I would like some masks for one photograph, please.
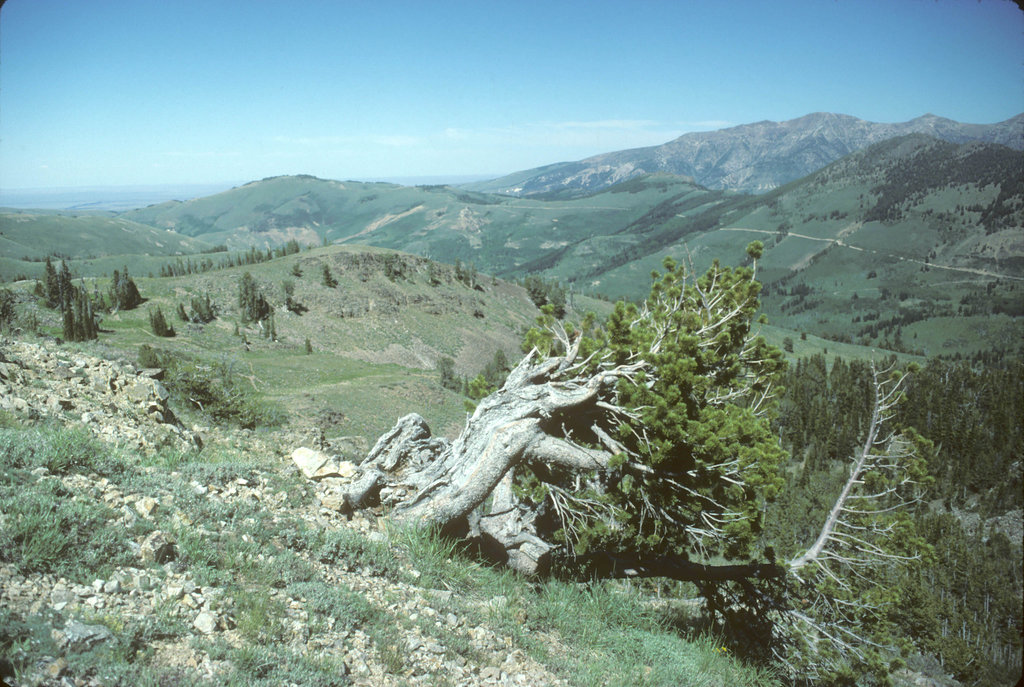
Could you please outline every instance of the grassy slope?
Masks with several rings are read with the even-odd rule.
[[[714,257],[733,265],[744,260],[743,246],[755,238],[767,244],[758,275],[767,285],[765,310],[775,324],[797,331],[884,347],[898,346],[925,354],[977,352],[993,345],[1009,351],[1022,330],[1012,316],[1024,273],[1024,247],[1020,239],[1018,210],[1009,223],[986,232],[982,224],[985,212],[1007,202],[1000,191],[1020,195],[1005,179],[1021,154],[991,146],[957,146],[915,136],[889,141],[843,159],[816,174],[757,197],[706,191],[678,177],[659,175],[633,180],[593,196],[571,200],[516,199],[437,187],[416,187],[324,181],[309,177],[277,177],[194,202],[158,205],[131,214],[137,219],[238,246],[255,242],[273,246],[288,238],[382,245],[444,260],[472,262],[483,271],[509,276],[533,273],[572,284],[576,290],[606,293],[613,297],[642,298],[651,274],[668,255],[693,261],[694,270],[703,271]],[[877,207],[897,206],[896,216],[881,221]],[[906,182],[905,168],[913,168],[923,181]],[[967,329],[952,322],[958,317],[974,318]],[[899,317],[879,328],[868,323]],[[984,308],[970,307],[972,301],[989,301]],[[991,336],[979,335],[978,321]]]
[[[307,177],[276,177],[187,203],[167,203],[125,214],[134,220],[196,236],[234,248],[278,245],[291,238],[307,243],[342,242],[376,245],[434,257],[452,263],[457,259],[472,263],[484,272],[508,275],[543,269],[537,262],[552,262],[562,250],[594,237],[630,233],[633,224],[658,204],[682,193],[711,201],[721,195],[702,190],[678,178],[662,177],[651,183],[635,185],[588,198],[563,201],[522,199],[473,193],[448,187],[403,187],[390,184],[328,181]],[[614,241],[585,261],[584,268],[592,270],[617,251]]]
[[[385,249],[335,246],[318,248],[264,263],[175,278],[135,278],[146,303],[136,309],[104,316],[100,341],[133,357],[141,343],[199,356],[210,361],[228,360],[251,379],[257,390],[285,405],[299,426],[321,425],[330,436],[352,435],[370,443],[405,413],[419,412],[437,432],[451,435],[460,430],[465,413],[461,396],[439,387],[435,366],[442,356],[454,358],[459,375],[475,376],[500,348],[515,362],[523,330],[532,324],[538,312],[521,287],[481,275],[478,290],[455,280],[453,267],[436,266],[441,285],[429,285],[429,261],[415,256],[399,255],[405,276],[390,280],[384,275],[384,257],[395,254]],[[240,320],[237,302],[239,280],[249,271],[274,309],[278,342],[266,341],[254,325],[239,325],[249,344],[233,333]],[[178,302],[188,308],[192,298],[209,295],[220,316],[208,325],[183,323],[175,315]],[[157,339],[149,328],[148,313],[159,306],[179,335],[170,339]],[[284,309],[283,281],[295,282],[294,299],[309,309],[300,315]],[[328,265],[340,285],[330,290],[322,284],[322,265]],[[59,335],[55,313],[43,310],[44,325]],[[578,298],[578,308],[607,308],[606,304]],[[296,262],[303,274],[299,278],[291,273]],[[315,353],[304,352],[307,337]]]
[[[850,156],[813,175],[757,197],[707,191],[675,176],[657,175],[630,181],[590,197],[571,200],[516,199],[438,186],[422,187],[327,181],[305,176],[270,178],[202,199],[151,206],[122,216],[232,246],[277,245],[287,240],[379,245],[453,262],[459,259],[493,275],[516,276],[531,273],[560,280],[578,290],[639,299],[646,294],[650,274],[669,255],[691,261],[700,272],[716,257],[729,265],[744,260],[743,247],[754,238],[764,242],[767,250],[757,269],[767,288],[763,307],[773,323],[791,330],[882,347],[896,346],[926,354],[968,354],[994,346],[1008,352],[1021,336],[1019,288],[1024,288],[1024,243],[1020,239],[1021,209],[1016,209],[1002,225],[984,227],[992,208],[1020,206],[1022,193],[1011,177],[1022,155],[996,146],[955,146],[917,135],[886,142]],[[135,275],[159,272],[159,262],[150,256],[131,260],[120,257],[76,262],[76,274],[106,274],[126,263]],[[37,276],[39,264],[7,263],[0,257],[0,274]],[[895,208],[893,216],[880,217],[881,207]]]
[[[81,257],[138,254],[170,255],[200,252],[211,246],[203,240],[189,237],[122,218],[96,214],[71,215],[54,212],[6,210],[0,212],[0,258],[41,260],[54,253],[70,257]]]

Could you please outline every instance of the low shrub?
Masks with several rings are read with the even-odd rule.
[[[139,352],[139,364],[144,367],[159,367],[166,371],[166,384],[172,394],[172,400],[188,409],[202,413],[215,422],[233,424],[243,428],[273,427],[280,426],[285,420],[285,413],[280,407],[261,398],[250,380],[237,373],[233,362],[228,361],[206,364],[179,354],[143,345]]]

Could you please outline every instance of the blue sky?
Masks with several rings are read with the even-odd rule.
[[[0,189],[131,185],[236,183],[278,174],[306,173],[336,180],[493,175],[625,148],[662,143],[683,134],[762,120],[786,120],[816,111],[840,112],[873,121],[903,122],[929,112],[968,123],[997,123],[1024,111],[1024,14],[1009,0],[787,0],[560,2],[448,2],[208,0],[7,0],[0,11]]]

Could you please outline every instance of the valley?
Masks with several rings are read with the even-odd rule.
[[[439,439],[453,440],[524,355],[523,340],[555,342],[576,327],[608,347],[618,300],[642,305],[656,274],[678,263],[688,284],[723,265],[759,281],[749,335],[779,350],[783,394],[764,425],[785,456],[777,470],[783,495],[761,509],[770,516],[754,547],[795,555],[807,544],[871,418],[867,394],[874,364],[914,368],[897,422],[918,428],[930,464],[914,526],[937,557],[907,570],[886,570],[888,585],[936,617],[895,614],[909,667],[889,667],[898,684],[1002,684],[1020,665],[1019,571],[1021,343],[1024,339],[1024,164],[1019,117],[987,128],[928,116],[886,129],[840,116],[813,115],[788,123],[760,123],[642,151],[623,151],[462,186],[417,186],[322,179],[307,175],[270,177],[209,196],[118,211],[3,209],[0,218],[0,439],[7,444],[0,497],[11,503],[23,485],[43,509],[51,491],[72,494],[83,514],[113,503],[131,536],[95,527],[119,549],[111,564],[83,558],[79,569],[103,582],[91,597],[86,578],[23,546],[0,560],[5,581],[27,603],[46,603],[40,585],[56,588],[81,618],[149,638],[136,600],[123,618],[107,581],[134,588],[174,629],[155,639],[179,675],[285,680],[270,664],[288,665],[293,682],[339,674],[355,684],[403,684],[396,674],[427,684],[447,670],[462,676],[461,684],[494,684],[504,670],[524,684],[597,684],[573,676],[595,666],[569,656],[610,646],[602,670],[649,670],[667,685],[674,675],[707,675],[666,655],[688,653],[704,619],[660,599],[705,594],[690,582],[637,580],[591,587],[592,608],[576,596],[572,575],[541,582],[506,578],[451,541],[384,525],[383,511],[352,512],[331,482],[298,475],[291,450],[311,446],[354,470],[401,416],[418,413]],[[779,685],[731,635],[728,650],[704,646],[700,654],[720,684]],[[171,601],[140,586],[146,562],[124,552],[157,530],[174,534],[183,556],[157,574],[176,596]],[[557,594],[593,614],[619,603],[627,615],[598,630],[605,639],[547,647],[527,630],[568,642]],[[248,545],[223,556],[206,551],[185,520],[215,515]],[[671,151],[721,152],[731,140],[734,162],[716,166],[669,159]],[[299,597],[321,607],[332,624],[298,630]],[[75,649],[97,665],[136,666],[86,642]],[[59,437],[89,458],[65,464],[45,431],[60,427]],[[1,615],[25,643],[49,629]],[[645,643],[638,666],[611,637],[622,635]],[[248,521],[232,520],[209,493],[243,504]],[[321,576],[360,591],[344,598],[325,590]],[[345,603],[366,621],[342,633]],[[764,153],[753,162],[740,159],[755,134]],[[213,630],[191,626],[197,612],[213,616]],[[786,157],[810,150],[810,170]],[[983,581],[984,599],[969,593],[971,576]],[[281,581],[265,579],[257,560],[267,562]],[[592,445],[617,442],[594,430]],[[147,495],[161,505],[139,511]],[[19,523],[37,516],[22,508]]]

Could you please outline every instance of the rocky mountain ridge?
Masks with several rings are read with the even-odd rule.
[[[168,407],[169,392],[160,381],[162,370],[141,370],[130,363],[54,349],[44,345],[7,339],[0,348],[0,408],[23,420],[73,422],[87,428],[101,440],[129,447],[135,450],[152,452],[162,447],[186,450],[202,445],[200,434],[181,425]]]
[[[559,194],[563,197],[590,194],[639,175],[664,172],[691,177],[700,185],[713,189],[725,189],[751,193],[762,193],[805,176],[848,154],[883,140],[919,132],[953,143],[977,141],[1001,144],[1019,150],[1024,148],[1024,114],[996,124],[966,124],[929,114],[901,123],[876,123],[841,114],[820,112],[781,122],[764,121],[708,132],[687,133],[662,145],[605,153],[578,161],[560,163],[514,173],[494,180],[465,185],[472,190],[520,196]]]

